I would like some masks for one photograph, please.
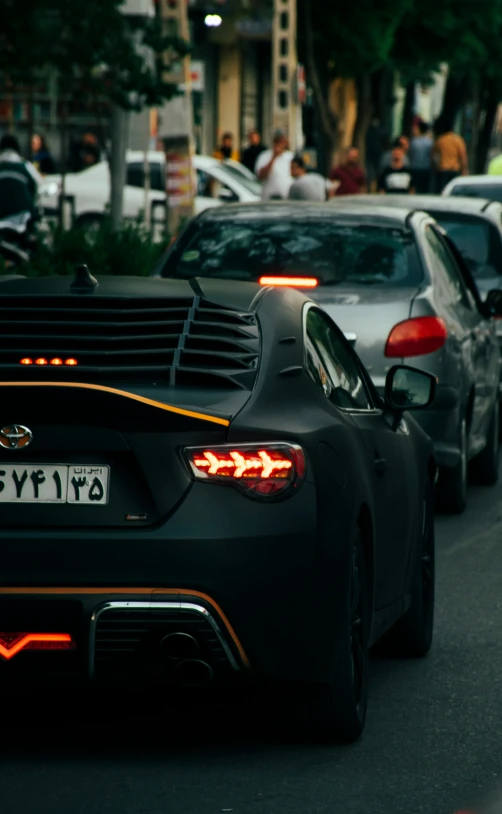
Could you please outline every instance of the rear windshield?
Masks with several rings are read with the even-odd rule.
[[[198,276],[257,282],[261,276],[315,276],[321,284],[331,285],[347,283],[354,284],[409,286],[420,284],[422,273],[411,234],[402,230],[377,226],[343,225],[327,221],[286,221],[282,222],[261,220],[216,222],[208,220],[194,224],[185,232],[176,249],[169,256],[163,270],[163,277],[188,278]]]
[[[490,278],[502,273],[502,252],[501,237],[495,226],[479,218],[475,219],[457,217],[450,215],[434,214],[435,218],[445,230],[457,246],[474,276],[480,278]]]
[[[502,202],[502,184],[471,184],[467,185],[457,184],[451,189],[451,195],[458,196],[464,196],[469,197],[482,198],[499,202]]]

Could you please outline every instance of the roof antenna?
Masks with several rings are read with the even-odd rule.
[[[85,292],[90,292],[97,288],[99,284],[96,278],[92,276],[87,265],[81,264],[76,267],[74,279],[70,286],[70,290]]]

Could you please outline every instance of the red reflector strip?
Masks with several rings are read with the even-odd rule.
[[[4,660],[11,660],[15,655],[24,650],[70,650],[74,649],[74,644],[72,638],[69,634],[59,634],[51,633],[47,634],[37,633],[0,633],[0,657]]]
[[[259,279],[259,284],[265,286],[285,286],[307,288],[312,288],[317,287],[319,281],[315,278],[305,277],[293,277],[271,276],[264,276]]]
[[[193,462],[196,467],[209,475],[221,475],[240,479],[248,473],[256,477],[267,478],[277,478],[287,476],[287,470],[292,469],[292,461],[286,458],[273,458],[264,450],[260,450],[254,455],[242,453],[238,451],[231,451],[226,455],[220,456],[210,451],[203,452],[202,456],[193,458]]]

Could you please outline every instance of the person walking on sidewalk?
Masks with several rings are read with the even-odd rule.
[[[385,167],[380,176],[378,187],[381,194],[405,194],[413,192],[412,175],[410,167],[405,164],[405,157],[403,148],[398,145],[394,146],[389,164]]]
[[[353,146],[346,149],[344,162],[332,169],[329,176],[331,182],[339,182],[335,192],[336,196],[356,194],[362,193],[366,191],[366,177],[359,161],[359,150]]]
[[[255,168],[255,172],[262,184],[262,200],[287,199],[292,182],[291,165],[294,155],[290,149],[288,139],[283,131],[275,131],[272,148],[264,151],[258,156]]]
[[[220,146],[213,152],[213,157],[222,160],[233,159],[231,160],[239,161],[239,155],[233,146],[233,135],[229,132],[225,132],[222,137]]]
[[[432,156],[433,140],[430,131],[429,125],[420,119],[418,122],[413,125],[413,136],[409,151],[409,158],[413,179],[413,186],[417,194],[427,194],[431,192],[432,172]]]
[[[266,147],[262,143],[260,133],[256,130],[251,130],[248,136],[248,147],[242,152],[241,163],[254,174],[257,159],[260,154],[265,151]]]
[[[463,138],[451,130],[444,129],[436,124],[435,132],[436,136],[432,151],[433,161],[436,172],[436,185],[435,193],[440,194],[448,183],[453,179],[461,175],[468,175],[468,164],[466,144]]]
[[[321,202],[326,201],[329,196],[330,183],[321,174],[314,172],[307,172],[304,160],[301,156],[295,155],[291,162],[291,175],[293,179],[288,196],[288,200],[307,200]]]

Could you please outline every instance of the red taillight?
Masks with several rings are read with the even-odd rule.
[[[315,288],[318,284],[318,278],[302,277],[269,276],[264,276],[259,279],[259,284],[265,286],[285,286],[305,288]]]
[[[270,444],[227,445],[214,447],[185,448],[185,452],[193,475],[196,479],[210,482],[230,484],[239,487],[254,496],[264,498],[274,497],[297,485],[305,473],[305,456],[301,448],[293,444],[276,443]]]
[[[30,358],[26,357],[20,360],[20,364],[25,365],[31,365],[33,364],[33,360]]]
[[[38,358],[35,360],[35,364],[41,366],[47,365],[48,364],[48,360],[45,358]]]
[[[0,658],[7,661],[11,659],[18,653],[25,650],[70,650],[74,649],[74,644],[72,638],[69,634],[43,633],[0,633]]]
[[[443,319],[436,317],[420,317],[407,320],[397,324],[392,329],[387,340],[385,351],[385,357],[395,358],[419,356],[432,353],[444,346],[447,338],[447,328]]]
[[[70,359],[66,359],[64,364],[68,366],[76,366],[78,365],[78,361],[74,358],[68,358]]]

